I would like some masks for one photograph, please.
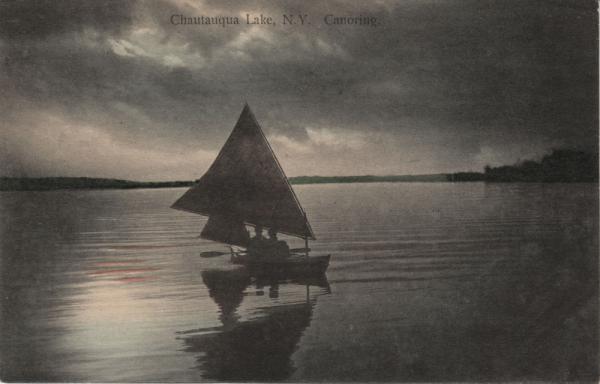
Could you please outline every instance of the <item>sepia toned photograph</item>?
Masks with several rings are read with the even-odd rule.
[[[349,0],[313,1],[271,0],[0,0],[0,381],[12,383],[365,382],[551,382],[598,382],[599,376],[598,2],[591,0]]]

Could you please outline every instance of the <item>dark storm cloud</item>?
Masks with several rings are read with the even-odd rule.
[[[2,23],[0,23],[0,34],[10,38],[46,38],[52,35],[73,31],[80,32],[87,26],[101,31],[116,32],[128,26],[132,21],[132,12],[134,1],[103,0],[93,1],[63,0],[58,1],[50,0],[16,0],[14,1],[7,1],[0,4],[0,13],[2,17]]]
[[[178,1],[153,2],[5,2],[0,17],[1,82],[5,91],[0,94],[8,127],[3,135],[3,145],[10,148],[10,161],[28,173],[93,173],[113,176],[174,178],[174,174],[192,177],[208,164],[182,172],[180,162],[193,150],[215,151],[227,136],[244,101],[249,101],[290,173],[418,173],[480,168],[485,162],[510,162],[524,156],[536,156],[555,146],[567,145],[597,149],[597,15],[594,1],[407,1],[367,3],[351,2]],[[97,169],[75,168],[76,155],[57,157],[43,138],[46,131],[64,135],[62,142],[95,135],[110,148],[120,148],[149,157],[138,164],[132,156],[121,155],[124,166],[111,174],[110,161],[98,161]],[[242,16],[246,12],[271,14],[304,13],[311,16],[312,25],[301,27],[175,26],[170,23],[170,15]],[[376,16],[382,24],[377,27],[325,26],[321,18],[327,14]],[[46,147],[48,158],[30,155]],[[209,151],[197,161],[211,161]],[[145,173],[142,162],[152,169]],[[361,168],[353,165],[361,157]],[[54,126],[43,123],[49,117]]]

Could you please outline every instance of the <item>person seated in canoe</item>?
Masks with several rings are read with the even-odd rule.
[[[255,225],[255,237],[250,238],[247,249],[248,253],[251,257],[256,257],[264,255],[265,251],[267,247],[267,239],[264,238],[263,233],[263,227],[259,225]]]
[[[289,247],[285,241],[277,239],[277,228],[270,228],[268,232],[269,236],[267,240],[267,246],[269,254],[273,257],[278,259],[290,257],[290,251]]]

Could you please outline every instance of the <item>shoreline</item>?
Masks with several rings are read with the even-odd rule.
[[[0,191],[41,191],[64,190],[92,190],[115,189],[147,189],[191,187],[195,181],[136,181],[117,179],[79,177],[52,177],[36,178],[0,177]],[[289,178],[290,184],[295,185],[336,184],[371,183],[422,182],[434,183],[438,182],[447,183],[483,182],[488,183],[583,183],[597,184],[599,181],[587,181],[557,180],[553,181],[527,180],[486,180],[483,173],[468,172],[470,173],[407,175],[374,176],[370,175],[358,176],[301,176]]]

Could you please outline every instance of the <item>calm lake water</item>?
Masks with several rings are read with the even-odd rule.
[[[597,376],[598,186],[594,184],[383,183],[294,186],[319,240],[310,244],[314,254],[332,254],[326,280],[262,281],[229,264],[228,256],[201,258],[201,251],[226,251],[224,246],[197,238],[206,218],[168,208],[186,189],[1,192],[1,379],[25,381],[179,382],[196,381],[375,381],[592,380]],[[303,246],[302,240],[289,239],[291,247]]]

